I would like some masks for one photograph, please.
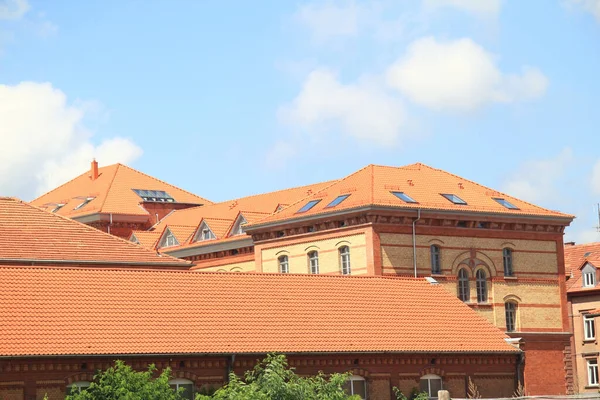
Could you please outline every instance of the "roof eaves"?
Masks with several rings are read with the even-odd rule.
[[[208,253],[227,250],[237,249],[241,247],[253,246],[253,241],[251,237],[240,235],[240,239],[238,240],[219,241],[219,240],[214,241],[198,242],[198,245],[175,248],[172,250],[163,249],[161,252],[170,256],[177,257],[183,257]]]
[[[163,262],[153,261],[138,261],[104,260],[73,260],[51,259],[40,259],[18,258],[17,259],[11,258],[0,258],[0,263],[14,263],[16,264],[29,263],[33,265],[37,263],[42,264],[74,264],[97,265],[104,265],[108,264],[113,265],[125,265],[148,266],[148,265],[155,266],[177,266],[181,267],[194,265],[192,261],[182,260],[180,262],[170,261]],[[106,267],[110,269],[110,266]]]

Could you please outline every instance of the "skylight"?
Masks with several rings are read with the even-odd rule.
[[[297,211],[297,213],[301,213],[306,212],[313,208],[316,204],[317,204],[322,200],[318,199],[320,200],[312,200],[310,201]]]
[[[410,197],[410,196],[403,192],[392,191],[391,193],[400,199],[407,203],[417,203],[417,201]]]
[[[334,207],[338,205],[348,198],[351,195],[349,194],[344,194],[346,195],[341,195],[337,197],[326,206],[325,208],[329,208]]]
[[[84,201],[75,207],[74,210],[77,210],[85,206],[95,198],[93,197],[86,197]]]
[[[444,197],[451,202],[458,205],[467,205],[467,202],[466,202],[456,195],[452,194],[440,194]]]
[[[54,208],[50,211],[53,213],[55,213],[61,209],[65,204],[56,204]]]
[[[492,198],[501,205],[507,208],[507,209],[511,209],[515,210],[519,209],[519,208],[506,200],[502,198]]]
[[[175,199],[170,196],[167,192],[160,190],[152,190],[132,189],[135,193],[145,201],[150,202],[175,202]]]
[[[584,254],[584,258],[586,258],[592,254],[592,252],[587,252]]]

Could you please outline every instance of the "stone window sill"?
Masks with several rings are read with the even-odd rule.
[[[586,384],[585,389],[598,389],[600,386],[600,385],[587,385]]]
[[[519,279],[517,277],[513,275],[514,276],[504,276],[504,279],[507,280],[513,280],[515,281]]]

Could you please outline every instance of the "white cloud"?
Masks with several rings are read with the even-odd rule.
[[[30,6],[27,0],[0,0],[0,20],[14,20],[19,19],[29,11]]]
[[[552,158],[541,160],[530,161],[523,164],[513,176],[505,182],[503,191],[510,195],[535,204],[547,207],[553,207],[559,205],[552,202],[557,199],[566,200],[563,195],[560,195],[559,183],[564,176],[566,171],[571,167],[574,161],[573,151],[567,147],[562,150],[559,154]]]
[[[508,103],[533,99],[543,95],[548,85],[548,80],[539,70],[529,67],[524,67],[521,74],[503,74],[496,65],[496,57],[469,38],[450,41],[438,41],[430,36],[416,40],[408,47],[407,54],[390,67],[387,73],[387,79],[389,84],[403,93],[415,103],[438,110],[470,111],[489,103]]]
[[[475,15],[486,17],[490,17],[498,15],[501,9],[502,1],[500,0],[424,0],[424,6],[428,9],[433,10],[438,8],[453,7]]]
[[[600,0],[567,0],[567,3],[573,5],[578,6],[582,8],[586,11],[590,13],[600,22]]]
[[[295,16],[298,22],[306,26],[312,33],[315,40],[322,41],[332,37],[347,36],[354,36],[358,33],[359,27],[359,20],[366,10],[362,7],[351,0],[345,1],[329,1],[321,3],[309,3],[300,7]]]
[[[20,197],[28,200],[80,174],[87,169],[92,158],[96,157],[102,165],[117,162],[129,163],[140,156],[143,151],[129,139],[115,138],[103,141],[96,145],[92,142],[92,134],[83,124],[84,118],[91,112],[88,104],[68,104],[65,94],[48,83],[23,82],[14,86],[0,85],[0,137],[2,141],[0,148],[0,194]]]
[[[297,128],[315,132],[324,131],[334,126],[346,134],[359,139],[364,139],[382,145],[394,144],[401,134],[400,128],[405,124],[405,116],[403,104],[400,100],[386,93],[372,80],[364,78],[353,84],[346,84],[340,83],[336,74],[326,69],[317,69],[310,73],[304,83],[301,91],[292,103],[280,109],[280,116],[283,121]]]

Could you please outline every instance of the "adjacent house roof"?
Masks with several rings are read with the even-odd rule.
[[[0,267],[0,356],[168,354],[214,354],[282,352],[289,353],[320,352],[443,352],[512,353],[520,351],[506,342],[503,333],[441,286],[419,279],[405,278],[262,274],[235,274],[158,270],[9,267]]]
[[[542,208],[444,171],[419,163],[399,167],[370,165],[305,197],[286,208],[256,223],[247,225],[253,228],[277,224],[283,221],[289,221],[374,206],[401,209],[417,210],[415,209],[468,213],[480,213],[504,215],[555,218],[567,223],[571,221],[573,216]]]
[[[122,164],[112,164],[98,169],[98,176],[94,180],[89,171],[45,194],[32,201],[31,204],[44,208],[49,211],[55,210],[57,214],[67,216],[72,218],[90,214],[103,213],[109,214],[146,215],[150,214],[139,204],[145,200],[133,189],[155,192],[148,194],[160,195],[157,191],[168,194],[176,203],[205,204],[213,204],[210,201],[138,171]],[[91,199],[88,203],[78,208],[87,199]]]
[[[588,263],[588,262],[596,268],[600,267],[600,242],[593,242],[595,243],[579,244],[580,245],[567,244],[564,246],[565,262],[565,272],[567,279],[566,283],[567,291],[570,293],[591,291],[600,289],[597,287],[583,287],[582,274],[582,267]]]
[[[30,260],[37,262],[56,263],[134,264],[189,267],[190,263],[182,260],[159,254],[143,247],[103,232],[91,227],[65,217],[51,213],[16,199],[15,198],[0,198],[0,263]]]
[[[163,232],[159,231],[149,231],[133,230],[130,236],[129,240],[147,248],[155,249],[158,241],[161,237]]]

